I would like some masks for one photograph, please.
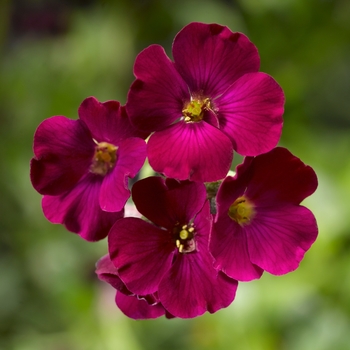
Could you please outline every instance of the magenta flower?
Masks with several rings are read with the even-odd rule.
[[[156,293],[144,296],[135,295],[128,290],[120,278],[117,270],[110,259],[109,255],[105,255],[96,263],[96,273],[99,279],[108,283],[114,288],[116,289],[116,294],[115,301],[120,310],[127,316],[134,319],[148,319],[157,318],[164,315],[168,318],[172,318],[173,316],[166,312],[166,311],[159,301]]]
[[[137,295],[148,295],[157,293],[159,301],[166,310],[175,317],[188,318],[200,315],[207,311],[211,313],[229,305],[234,299],[237,286],[237,281],[231,279],[221,272],[216,271],[213,266],[213,259],[208,249],[208,243],[212,222],[205,186],[201,183],[181,182],[171,179],[163,179],[159,177],[150,177],[136,182],[132,189],[132,196],[138,211],[146,217],[151,222],[136,218],[123,218],[114,224],[108,236],[109,251],[112,262],[118,270],[118,274],[128,290]]]
[[[131,86],[126,107],[132,123],[139,129],[155,133],[150,137],[147,147],[149,161],[154,170],[167,176],[182,180],[189,179],[195,181],[215,181],[225,177],[231,165],[234,150],[243,155],[254,156],[268,151],[275,147],[281,135],[284,95],[279,85],[267,74],[259,72],[260,59],[256,48],[242,33],[233,33],[226,27],[215,24],[191,23],[181,30],[175,38],[172,49],[174,63],[169,59],[161,45],[152,45],[141,52],[136,59],[134,67],[135,82]]]
[[[210,244],[210,250],[216,260],[215,266],[232,278],[242,281],[247,281],[261,277],[263,270],[275,275],[285,274],[296,269],[303,258],[305,253],[316,239],[318,232],[317,223],[311,211],[305,207],[300,205],[301,201],[313,193],[317,187],[317,176],[311,167],[307,166],[285,148],[276,148],[268,153],[254,157],[246,157],[244,163],[237,167],[237,174],[233,177],[227,177],[220,186],[217,196],[217,213],[213,227]]]
[[[134,177],[143,165],[146,155],[146,145],[144,140],[138,137],[146,137],[147,134],[137,131],[130,123],[125,110],[117,101],[99,102],[93,97],[89,97],[82,102],[78,112],[79,120],[71,120],[62,116],[55,116],[44,121],[39,126],[34,137],[34,157],[31,161],[31,179],[33,186],[39,193],[44,195],[42,203],[44,214],[51,222],[64,224],[68,230],[77,233],[87,241],[95,241],[104,238],[115,221],[123,216],[123,208],[130,195],[128,187],[128,177]]]

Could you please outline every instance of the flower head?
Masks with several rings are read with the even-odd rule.
[[[114,224],[108,236],[109,251],[112,262],[118,270],[119,277],[124,283],[128,290],[137,295],[146,295],[157,293],[159,301],[168,312],[176,317],[187,318],[198,316],[207,311],[214,312],[229,305],[234,299],[237,286],[237,281],[231,279],[221,272],[214,269],[212,257],[208,249],[208,243],[212,220],[206,195],[205,186],[199,183],[181,182],[171,179],[165,180],[159,177],[151,177],[136,182],[132,189],[133,199],[139,212],[145,216],[149,221],[136,218],[123,218]]]
[[[143,139],[147,134],[137,131],[130,123],[124,107],[114,100],[102,103],[91,97],[84,100],[79,108],[79,120],[71,120],[62,116],[55,116],[44,121],[39,126],[34,137],[34,157],[31,161],[31,180],[34,187],[39,193],[44,195],[42,204],[45,216],[52,222],[65,224],[68,230],[78,233],[86,240],[94,241],[105,237],[113,223],[123,216],[123,208],[130,195],[128,187],[128,177],[134,177],[143,165],[146,155],[146,145]]]
[[[212,232],[210,244],[210,250],[216,261],[215,266],[231,277],[241,281],[248,281],[260,277],[264,270],[272,274],[279,275],[287,273],[297,268],[305,253],[316,239],[318,232],[316,221],[311,211],[305,207],[300,205],[301,201],[313,193],[317,187],[317,178],[313,169],[303,163],[286,149],[278,147],[265,154],[254,157],[247,157],[242,165],[238,166],[235,177],[227,177],[220,186],[217,196],[217,212]]]
[[[174,63],[169,59],[161,46],[152,45],[141,52],[136,59],[134,67],[135,81],[129,91],[126,107],[132,123],[142,130],[155,133],[149,139],[147,148],[150,165],[156,171],[177,179],[209,182],[224,178],[230,167],[234,150],[243,155],[254,156],[268,151],[276,145],[281,135],[284,98],[283,90],[271,77],[264,73],[258,72],[260,61],[256,47],[242,33],[233,33],[226,27],[215,24],[191,23],[181,30],[175,38],[172,49]]]

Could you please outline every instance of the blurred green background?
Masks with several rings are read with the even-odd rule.
[[[179,0],[53,1],[2,0],[0,4],[0,41],[1,45],[0,86],[0,135],[2,154],[0,181],[0,350],[109,350],[208,349],[269,350],[350,349],[350,59],[350,2],[345,0]],[[94,277],[94,264],[107,250],[106,242],[88,243],[58,225],[51,225],[41,213],[41,196],[32,189],[29,178],[29,161],[32,156],[32,142],[35,129],[42,120],[54,115],[63,115],[76,119],[78,106],[84,98],[92,95],[103,101],[115,98],[125,104],[128,88],[133,79],[132,68],[135,57],[140,50],[154,43],[162,44],[170,55],[173,37],[182,27],[192,21],[215,22],[246,34],[258,47],[261,58],[261,70],[273,76],[284,89],[286,96],[283,136],[280,143],[316,170],[319,178],[319,187],[316,193],[304,202],[315,214],[319,224],[319,237],[295,272],[280,277],[264,274],[260,280],[240,284],[235,302],[226,309],[191,320],[167,320],[133,321],[124,316],[114,304],[114,290]]]

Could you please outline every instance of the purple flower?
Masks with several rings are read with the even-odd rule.
[[[83,101],[78,111],[79,120],[72,120],[62,116],[55,116],[43,121],[39,126],[35,134],[33,148],[35,157],[31,160],[31,179],[33,186],[39,193],[44,195],[42,203],[44,214],[50,222],[65,224],[68,230],[77,233],[87,241],[95,241],[104,238],[115,221],[123,216],[123,208],[130,195],[128,187],[128,177],[134,177],[143,165],[146,155],[146,145],[144,140],[140,138],[148,135],[137,131],[130,123],[124,107],[116,101],[99,102],[92,96]]]
[[[173,318],[173,316],[166,312],[166,311],[157,298],[157,293],[142,296],[136,295],[130,292],[120,278],[117,270],[110,259],[109,255],[105,255],[96,263],[96,273],[99,279],[108,283],[117,290],[115,300],[116,304],[123,313],[127,316],[134,319],[148,319],[157,318],[164,315],[168,318]]]
[[[243,164],[237,167],[237,174],[233,177],[227,177],[220,186],[217,196],[217,213],[213,227],[210,244],[210,250],[216,260],[215,266],[232,278],[242,281],[247,281],[261,277],[264,269],[272,274],[277,275],[285,274],[297,268],[305,253],[316,239],[318,232],[317,223],[311,211],[305,207],[300,205],[301,201],[313,193],[317,187],[317,178],[313,169],[303,163],[286,149],[278,147],[265,154],[254,157],[246,157]]]
[[[175,317],[188,318],[200,315],[207,311],[211,313],[229,305],[234,299],[237,286],[237,281],[231,279],[221,272],[216,271],[213,266],[213,259],[208,249],[208,243],[212,222],[205,186],[201,183],[181,182],[171,179],[163,179],[159,177],[149,177],[135,183],[132,189],[132,196],[138,211],[151,221],[147,221],[137,218],[125,218],[117,221],[113,226],[108,236],[109,250],[111,259],[118,270],[118,274],[128,290],[137,295],[147,295],[157,293],[159,301],[167,311]]]
[[[182,180],[189,179],[195,181],[215,181],[225,177],[231,165],[234,150],[243,155],[254,156],[271,150],[277,143],[281,135],[284,95],[279,85],[267,74],[258,72],[260,61],[256,47],[242,33],[233,33],[226,27],[215,24],[191,23],[181,30],[175,38],[172,49],[174,63],[169,59],[161,45],[152,45],[141,52],[136,59],[134,67],[135,82],[131,86],[126,107],[132,123],[139,129],[155,133],[150,137],[147,147],[149,161],[154,170],[167,176]]]

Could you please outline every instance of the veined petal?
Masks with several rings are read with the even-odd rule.
[[[127,115],[125,110],[118,101],[109,101],[102,103],[98,101],[95,97],[87,97],[81,104],[78,111],[79,117],[88,127],[94,139],[98,142],[107,142],[118,146],[121,140],[131,137],[137,137],[146,138],[149,134],[137,130],[131,123]]]
[[[94,152],[94,143],[90,133],[85,124],[78,120],[71,120],[63,116],[56,116],[45,120],[39,125],[34,136],[34,143],[33,148],[35,157],[31,161],[31,170],[30,175],[33,186],[40,194],[58,195],[72,188],[88,170],[91,163]]]
[[[210,241],[210,250],[215,260],[215,268],[216,268],[222,271],[230,277],[238,280],[239,281],[249,281],[255,279],[260,278],[263,272],[261,268],[255,265],[251,262],[248,250],[247,239],[245,231],[235,222],[232,221],[227,214],[219,218],[216,223],[214,223]]]
[[[168,231],[163,230],[141,219],[135,218],[125,218],[117,221],[110,231],[108,237],[108,241],[110,257],[117,269],[122,280],[130,291],[138,295],[144,295],[151,294],[157,291],[159,283],[163,276],[170,268],[174,250],[174,244]]]
[[[237,281],[231,279],[214,268],[213,263],[213,258],[209,252],[208,247],[208,241],[211,228],[211,218],[209,204],[207,200],[202,209],[194,219],[194,225],[195,231],[194,238],[196,246],[196,251],[187,254],[177,253],[170,271],[164,277],[159,285],[158,294],[161,303],[173,316],[184,318],[189,318],[198,316],[207,311],[213,313],[222,308],[226,307],[233,301],[237,287]]]
[[[83,238],[88,241],[96,241],[105,238],[115,221],[123,217],[123,210],[115,213],[110,213],[102,211],[99,205],[99,192],[101,184],[101,177],[90,174],[88,174],[71,190],[59,196],[43,196],[42,206],[44,214],[51,223],[64,224],[69,231],[79,234]]]
[[[220,128],[231,140],[236,151],[243,155],[253,156],[267,152],[277,145],[281,135],[283,122],[282,117],[284,110],[284,95],[280,86],[276,83],[274,79],[264,73],[250,73],[243,76],[233,84],[220,96],[215,100]]]
[[[190,222],[203,207],[206,200],[206,193],[205,186],[201,183],[187,182],[180,182],[173,179],[169,179],[165,180],[160,177],[149,177],[144,179],[137,181],[132,188],[132,193],[133,199],[138,210],[148,219],[157,225],[164,228],[172,229],[176,223],[180,223],[184,224]]]
[[[165,275],[160,284],[158,293],[162,305],[172,314],[177,317],[186,318],[191,318],[201,315],[207,311],[214,313],[220,309],[228,306],[234,299],[238,283],[222,273],[215,270],[213,266],[213,261],[211,256],[207,250],[197,252],[193,254],[183,254],[178,257],[169,272]]]
[[[257,266],[251,263],[248,248],[246,234],[243,228],[242,228],[228,216],[229,207],[236,199],[244,194],[250,179],[251,173],[244,173],[251,163],[253,157],[246,157],[244,162],[237,167],[237,172],[235,177],[227,176],[220,186],[217,195],[217,212],[210,240],[210,250],[215,260],[215,267],[222,271],[230,277],[242,281],[248,281],[259,278],[262,274],[263,270]]]
[[[189,179],[193,181],[206,182],[215,181],[224,178],[229,170],[233,157],[232,145],[228,137],[218,129],[205,122],[191,123],[187,123],[181,121],[164,130],[153,134],[149,139],[147,149],[150,164],[155,171],[162,173],[167,176],[181,180]]]
[[[158,45],[152,45],[145,49],[137,56],[134,67],[134,74],[137,79],[132,85],[129,91],[126,106],[127,111],[133,124],[141,130],[152,132],[157,130],[161,130],[169,125],[182,116],[182,112],[184,101],[188,101],[190,98],[188,87],[174,67],[174,63],[168,58],[163,48]]]
[[[256,72],[259,70],[260,60],[256,47],[252,44],[246,36],[241,33],[233,33],[226,27],[215,24],[191,23],[182,29],[175,38],[173,46],[173,56],[177,69],[190,88],[191,92],[202,92],[204,96],[215,97],[223,92],[237,79],[243,75],[250,72]]]
[[[303,258],[305,253],[310,247],[317,237],[318,231],[316,221],[311,211],[303,206],[296,206],[291,204],[289,205],[281,206],[262,209],[260,208],[252,224],[246,227],[249,254],[252,262],[272,274],[279,275],[288,273],[296,269]]]
[[[310,166],[306,165],[298,158],[285,148],[277,147],[267,153],[254,158],[251,165],[242,177],[250,177],[250,183],[246,195],[260,207],[269,206],[278,202],[286,202],[298,204],[307,197],[314,193],[318,185],[318,181],[315,172]]]
[[[145,141],[139,138],[129,138],[119,142],[119,146],[117,152],[117,161],[113,170],[105,176],[102,182],[99,201],[102,210],[113,212],[111,211],[118,211],[122,210],[126,202],[130,196],[130,192],[128,186],[128,178],[133,178],[141,168],[146,158],[146,145]]]
[[[108,283],[114,288],[120,291],[126,295],[131,295],[132,293],[127,289],[125,285],[120,278],[118,274],[118,270],[117,269],[112,262],[109,256],[109,254],[107,254],[99,259],[96,264],[96,269],[95,271],[97,275],[100,280]]]
[[[117,291],[115,300],[116,304],[123,313],[127,316],[133,319],[152,319],[157,318],[165,314],[165,310],[163,306],[159,303],[154,305],[150,305],[143,299],[138,299],[137,296],[129,296]]]

